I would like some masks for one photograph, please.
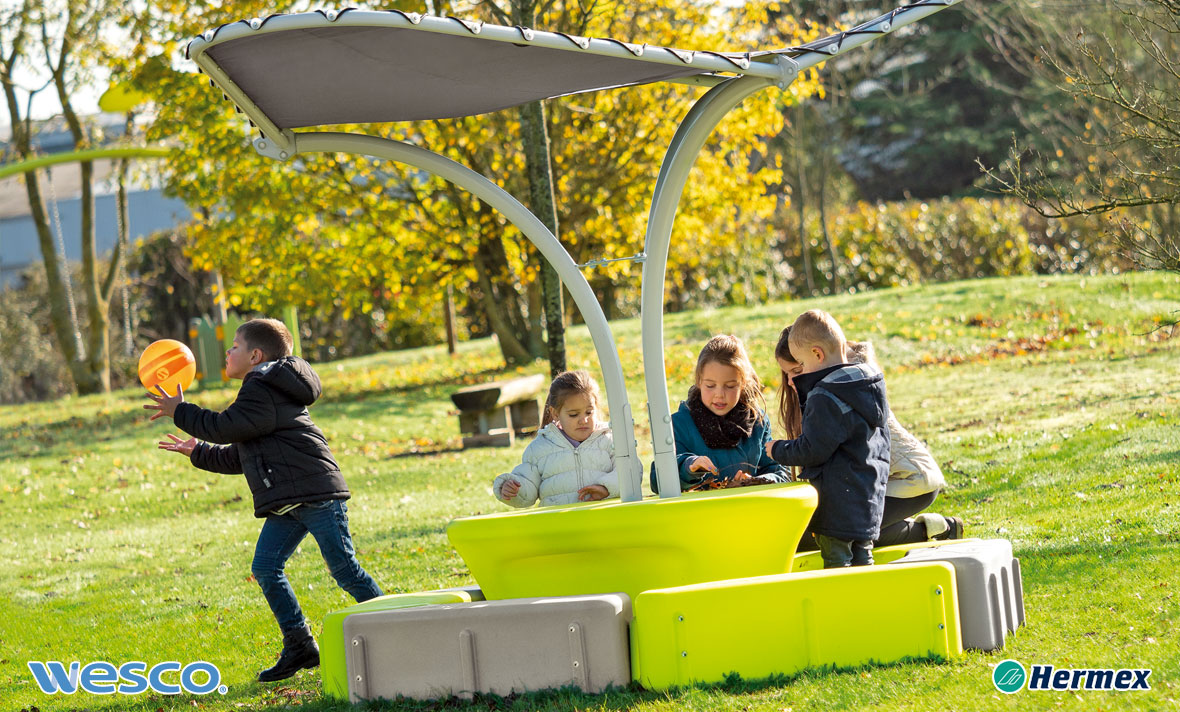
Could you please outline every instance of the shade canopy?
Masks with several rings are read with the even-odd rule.
[[[207,31],[188,44],[187,53],[254,120],[265,129],[290,129],[315,126],[452,118],[487,113],[538,100],[617,87],[672,80],[714,83],[730,75],[762,76],[785,88],[800,68],[811,66],[960,0],[915,0],[853,28],[798,46],[742,52],[675,49],[606,38],[593,38],[399,11],[350,9],[274,15],[229,23]]]
[[[260,114],[277,129],[356,123],[370,123],[450,118],[488,113],[537,100],[624,86],[697,77],[712,79],[735,75],[763,76],[785,87],[802,64],[811,65],[892,29],[893,25],[931,12],[958,0],[919,0],[850,29],[800,46],[747,52],[686,50],[496,25],[450,17],[432,17],[397,11],[345,10],[276,15],[230,23],[204,33],[189,44],[188,53],[236,102],[239,92],[250,100],[242,108],[255,119]]]
[[[783,71],[767,53],[737,54],[680,50],[485,24],[457,19],[414,15],[396,11],[350,11],[335,14],[318,12],[275,16],[225,25],[196,39],[188,48],[193,54],[204,53],[280,129],[349,123],[363,123],[448,118],[482,114],[546,98],[725,71],[777,74]]]
[[[209,49],[209,54],[281,129],[336,124],[448,118],[482,114],[541,99],[611,87],[684,77],[701,72],[693,67],[663,65],[541,47],[482,41],[474,37],[446,36],[393,27],[321,27],[228,42]]]

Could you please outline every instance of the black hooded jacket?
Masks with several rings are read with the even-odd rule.
[[[839,539],[859,541],[876,539],[879,535],[890,464],[890,445],[887,421],[889,412],[883,374],[866,365],[844,365],[830,370],[800,398],[804,401],[801,437],[795,439],[775,442],[772,457],[781,464],[802,467],[800,477],[810,481],[819,493],[819,504],[809,529],[813,532]],[[796,385],[806,391],[807,380],[797,376]]]
[[[186,402],[178,405],[173,418],[177,427],[201,440],[190,456],[191,462],[201,469],[224,474],[244,474],[252,492],[256,517],[263,518],[272,510],[290,504],[350,498],[350,494],[321,430],[312,423],[307,409],[322,393],[320,380],[309,364],[298,357],[285,357],[259,366],[246,375],[235,401],[224,412],[211,411]]]

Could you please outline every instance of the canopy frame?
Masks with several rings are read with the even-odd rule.
[[[675,50],[604,39],[590,39],[517,27],[509,28],[451,18],[438,18],[397,11],[320,11],[239,21],[208,31],[190,43],[186,52],[262,134],[252,143],[259,154],[285,162],[300,153],[325,152],[352,153],[401,162],[430,172],[467,190],[499,211],[530,240],[553,266],[586,321],[602,370],[611,416],[621,500],[631,502],[642,499],[642,469],[637,456],[632,409],[627,396],[617,346],[605,314],[583,274],[555,235],[523,204],[486,177],[442,155],[408,143],[362,134],[338,132],[295,132],[277,125],[207,52],[215,45],[252,36],[325,26],[410,28],[450,35],[465,35],[522,46],[535,46],[665,65],[694,66],[694,72],[664,80],[712,87],[688,110],[667,150],[653,192],[646,235],[641,285],[641,338],[646,391],[659,495],[665,498],[681,495],[663,351],[663,314],[666,267],[675,216],[691,169],[715,127],[748,96],[775,85],[784,91],[802,71],[955,4],[962,0],[916,0],[856,27],[797,47],[742,54]]]
[[[536,216],[509,193],[484,176],[459,163],[436,153],[408,143],[369,135],[340,132],[300,132],[291,136],[287,154],[337,152],[369,156],[404,163],[429,172],[467,190],[497,210],[526,236],[552,265],[584,317],[596,349],[605,383],[612,424],[619,432],[614,439],[616,468],[619,474],[621,498],[625,501],[642,500],[641,469],[636,452],[633,417],[626,393],[621,363],[610,326],[591,288],[572,258],[554,235]],[[278,148],[268,144],[264,137],[254,143],[261,154],[270,155]],[[632,437],[623,437],[621,433],[629,433]]]

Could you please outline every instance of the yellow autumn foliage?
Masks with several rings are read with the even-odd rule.
[[[416,331],[423,339],[442,338],[441,298],[446,285],[454,285],[460,311],[474,318],[472,330],[489,329],[489,309],[503,309],[502,319],[536,330],[538,253],[505,219],[469,195],[417,169],[353,156],[304,155],[284,164],[255,155],[245,123],[200,76],[147,66],[141,79],[160,107],[149,139],[176,140],[184,147],[169,164],[168,186],[203,215],[191,231],[193,261],[220,270],[229,292],[250,307],[265,310],[292,303],[319,317],[366,318],[383,313],[385,327]],[[547,103],[560,238],[576,262],[634,256],[643,251],[648,208],[660,163],[680,120],[705,90],[677,84],[662,83],[559,98]],[[770,188],[781,182],[781,161],[767,157],[766,139],[782,130],[782,106],[819,90],[815,72],[808,72],[785,93],[773,88],[751,97],[718,127],[696,164],[680,205],[668,269],[671,292],[698,289],[716,271],[750,270],[770,247],[769,219],[776,207]],[[577,4],[556,3],[537,28],[675,47],[735,51],[761,48],[771,13],[780,3],[752,2],[733,9],[706,2],[677,3],[600,1],[591,16],[581,16]],[[491,178],[527,205],[527,192],[518,112],[508,110],[486,115],[446,120],[342,128],[377,134],[437,151]],[[176,36],[189,36],[223,22],[287,9],[248,0],[228,7],[211,2],[185,14],[179,3],[158,3]],[[585,274],[601,292],[606,284],[618,304],[632,304],[638,296],[640,265],[618,261]],[[480,4],[441,3],[446,14],[492,20]],[[792,19],[775,14],[776,44],[784,34],[804,41]]]

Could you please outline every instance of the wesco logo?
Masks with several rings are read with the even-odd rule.
[[[197,695],[204,695],[215,691],[225,695],[229,688],[221,684],[221,674],[216,665],[203,661],[196,661],[183,666],[177,661],[160,662],[148,669],[147,664],[141,661],[126,662],[119,666],[103,661],[91,662],[83,666],[77,661],[70,662],[69,667],[58,661],[29,661],[27,664],[42,692],[46,694],[73,694],[80,689],[85,692],[102,695],[115,694],[135,695],[151,690],[159,694],[176,695],[185,692]],[[178,678],[173,678],[172,673],[179,673]]]

